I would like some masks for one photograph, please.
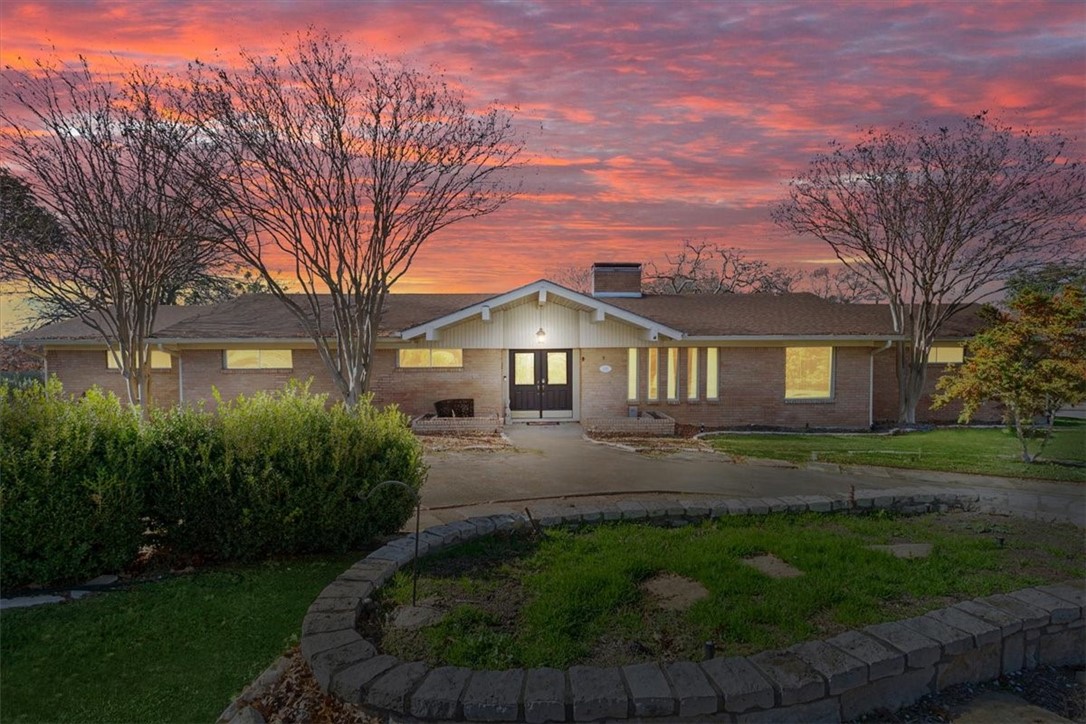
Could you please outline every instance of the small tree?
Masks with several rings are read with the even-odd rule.
[[[1022,461],[1031,463],[1039,457],[1052,434],[1055,412],[1062,407],[1086,400],[1086,297],[1081,289],[1069,285],[1060,294],[1048,295],[1028,289],[1009,301],[1009,312],[998,313],[995,324],[975,336],[967,345],[968,356],[963,364],[952,368],[937,381],[940,392],[932,406],[938,407],[958,398],[964,403],[959,420],[967,423],[982,403],[994,400],[1004,406],[1007,421],[1013,428],[1022,448]],[[1043,416],[1045,421],[1037,450],[1031,453],[1030,441],[1037,438],[1036,420]]]
[[[131,69],[115,84],[95,77],[84,59],[75,68],[59,69],[39,63],[33,72],[7,74],[0,89],[0,119],[6,126],[0,140],[5,156],[18,165],[28,182],[25,186],[6,180],[5,204],[18,201],[26,211],[15,220],[31,218],[30,193],[61,227],[59,233],[47,222],[34,222],[43,230],[4,238],[0,250],[0,274],[25,283],[31,297],[56,316],[80,318],[113,350],[131,404],[149,401],[150,372],[148,338],[151,333],[165,286],[196,269],[214,265],[223,253],[199,220],[207,211],[208,198],[192,173],[199,144],[198,130],[162,111],[167,81],[148,69]],[[209,162],[209,148],[202,148],[199,163]]]
[[[925,381],[927,355],[939,329],[968,303],[980,299],[1016,271],[1033,268],[1049,261],[1083,256],[1083,218],[1086,214],[1086,166],[1064,156],[1068,141],[1059,134],[1045,137],[996,125],[981,114],[947,128],[924,123],[883,132],[872,129],[853,148],[833,141],[830,152],[816,157],[805,172],[791,180],[788,199],[775,209],[772,217],[782,227],[797,234],[814,236],[828,243],[840,261],[875,285],[889,304],[894,332],[909,340],[898,347],[899,423],[914,424]]]
[[[354,406],[367,389],[378,325],[389,288],[405,274],[423,243],[449,224],[493,213],[511,198],[515,190],[504,183],[504,172],[514,165],[522,148],[508,113],[492,107],[475,113],[440,76],[428,75],[388,59],[356,57],[342,41],[311,30],[280,55],[264,58],[243,54],[240,70],[194,66],[191,79],[198,108],[197,121],[209,143],[226,154],[223,163],[209,168],[205,182],[227,212],[219,217],[220,227],[231,234],[233,250],[261,275],[271,292],[295,315],[310,336],[344,400]],[[288,295],[274,273],[284,261],[297,276],[302,294]]]

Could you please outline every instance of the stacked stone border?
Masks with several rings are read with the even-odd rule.
[[[1086,580],[1043,586],[970,600],[906,620],[869,626],[830,638],[745,657],[716,658],[700,662],[647,663],[618,667],[574,666],[567,670],[545,668],[484,671],[403,661],[379,651],[357,631],[358,617],[375,591],[414,558],[415,537],[408,534],[369,554],[328,585],[311,605],[303,623],[301,650],[323,690],[345,701],[374,708],[401,720],[562,722],[687,717],[703,722],[845,721],[880,708],[896,709],[951,685],[993,679],[1002,674],[1043,665],[1080,665],[1086,661]],[[543,526],[581,526],[622,520],[678,524],[728,516],[791,512],[883,509],[911,513],[973,509],[979,501],[976,493],[915,490],[872,491],[846,496],[801,496],[759,499],[664,501],[623,501],[601,507],[536,509],[533,516]],[[420,556],[499,531],[515,531],[531,524],[525,515],[509,514],[472,518],[429,528],[419,535]]]

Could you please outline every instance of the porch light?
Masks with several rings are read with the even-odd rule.
[[[536,333],[537,343],[544,344],[546,340],[546,333],[542,325]]]

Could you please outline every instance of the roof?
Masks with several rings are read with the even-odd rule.
[[[102,341],[97,331],[80,319],[74,318],[65,321],[49,324],[40,328],[23,331],[8,338],[9,342],[28,344],[38,344],[50,342]],[[206,311],[209,307],[201,306],[162,305],[158,309],[152,333],[157,334],[169,327]]]
[[[537,295],[577,308],[591,310],[675,338],[810,338],[842,337],[880,339],[895,338],[887,305],[834,303],[809,293],[784,294],[648,295],[637,298],[594,298],[542,280],[502,294],[388,294],[379,330],[380,337],[414,337],[431,330],[449,326],[474,315],[522,302],[526,296]],[[153,337],[161,343],[238,340],[299,340],[309,338],[299,321],[276,297],[266,294],[245,295],[213,306],[160,306]],[[72,344],[101,341],[93,329],[79,320],[70,320],[14,335],[10,342],[40,345]],[[970,305],[949,320],[939,335],[942,339],[968,338],[981,326],[980,305]],[[309,303],[304,295],[291,295],[303,308]],[[330,297],[323,297],[323,311],[330,312]]]

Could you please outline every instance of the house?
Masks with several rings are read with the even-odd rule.
[[[712,427],[865,428],[897,417],[897,385],[893,347],[904,342],[892,329],[887,306],[837,304],[810,294],[685,296],[642,294],[640,264],[600,263],[593,266],[593,292],[584,295],[543,279],[500,294],[390,294],[381,321],[370,386],[378,405],[394,403],[414,418],[433,412],[436,401],[471,398],[476,418],[498,420],[577,420],[597,429],[626,430],[634,419],[673,419],[679,423]],[[248,295],[215,306],[163,308],[152,338],[152,393],[156,404],[213,404],[213,387],[224,397],[282,386],[289,378],[312,378],[314,391],[337,394],[313,344],[293,315],[271,295]],[[82,322],[72,320],[18,335],[10,341],[44,346],[48,373],[57,375],[69,392],[79,393],[95,384],[121,392],[121,385],[104,344]],[[918,420],[953,421],[956,409],[929,410],[930,396],[942,365],[962,360],[962,345],[980,323],[969,309],[953,318],[932,352],[927,397],[918,411]]]

